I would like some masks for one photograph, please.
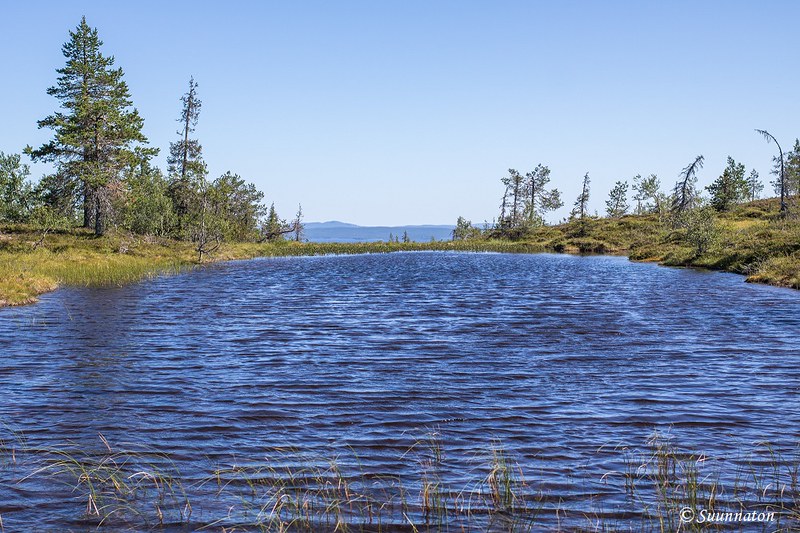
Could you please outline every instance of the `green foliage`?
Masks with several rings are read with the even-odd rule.
[[[533,171],[526,173],[524,177],[516,169],[509,169],[509,175],[501,180],[505,188],[502,201],[499,221],[496,229],[498,234],[512,238],[520,238],[532,229],[544,224],[544,216],[547,212],[560,208],[563,204],[560,193],[557,189],[546,189],[550,181],[550,169],[540,163]]]
[[[473,226],[471,222],[463,217],[459,216],[455,227],[452,233],[454,241],[463,240],[480,237],[481,233],[480,229]]]
[[[20,154],[5,154],[0,150],[0,222],[11,223],[27,222],[35,205],[35,199],[31,185],[27,180],[30,174],[28,165],[22,164]]]
[[[620,218],[628,212],[629,206],[627,199],[628,189],[628,183],[625,181],[617,181],[615,185],[609,193],[609,198],[606,202],[606,211],[608,216],[612,218]]]
[[[283,235],[292,231],[286,221],[280,219],[276,211],[273,202],[268,211],[267,217],[263,222],[260,229],[261,239],[272,242],[275,241],[283,240]]]
[[[208,191],[210,215],[216,220],[221,229],[223,239],[233,241],[250,241],[257,240],[259,235],[259,221],[266,211],[262,203],[264,194],[256,189],[254,185],[246,182],[239,175],[226,172],[211,184]]]
[[[525,206],[525,214],[529,225],[534,226],[543,224],[544,220],[544,216],[547,212],[555,210],[563,206],[559,189],[545,189],[550,181],[550,169],[546,166],[539,164],[533,171],[526,173],[526,185],[528,192],[528,200]]]
[[[745,168],[743,164],[739,163],[737,164],[732,157],[728,156],[727,161],[727,165],[722,175],[717,178],[712,184],[706,187],[711,196],[710,203],[712,207],[718,211],[728,211],[734,205],[744,202],[749,195],[750,189],[749,183],[745,175]]]
[[[298,210],[292,223],[293,228],[292,230],[294,234],[294,240],[299,243],[302,239],[304,231],[304,227],[302,222],[303,216],[302,206],[298,203]],[[407,233],[404,233],[404,242],[410,242]]]
[[[573,209],[571,212],[570,217],[574,219],[584,220],[588,214],[588,204],[590,196],[590,179],[588,171],[584,176],[582,185],[581,192],[573,205]]]
[[[173,227],[176,220],[171,199],[168,194],[168,184],[159,169],[152,166],[147,161],[143,161],[138,165],[130,168],[124,181],[125,189],[118,210],[121,214],[121,222],[123,227],[135,233],[162,236],[168,235]]]
[[[80,182],[70,178],[63,172],[57,172],[44,176],[35,187],[34,191],[37,198],[41,204],[56,212],[62,217],[76,222],[79,207],[82,199]]]
[[[202,104],[201,100],[197,96],[197,85],[192,77],[190,78],[188,91],[181,97],[182,109],[178,121],[182,126],[177,132],[180,140],[170,143],[170,154],[168,158],[168,172],[170,177],[169,194],[172,200],[177,219],[179,233],[183,232],[191,209],[191,205],[197,201],[196,193],[197,185],[207,176],[207,167],[202,158],[202,145],[196,140],[189,137],[195,130]]]
[[[153,156],[158,150],[147,148],[135,149],[137,145],[143,145],[148,141],[142,133],[143,120],[132,106],[130,94],[121,69],[113,67],[115,58],[104,56],[100,50],[102,45],[96,29],[90,28],[84,17],[61,50],[67,61],[65,67],[57,70],[60,75],[55,86],[48,89],[48,94],[58,99],[63,109],[39,121],[39,127],[54,130],[54,139],[37,149],[27,148],[26,152],[36,161],[56,162],[58,182],[80,182],[80,186],[73,184],[49,189],[50,194],[59,191],[66,194],[83,194],[84,225],[89,226],[93,220],[98,235],[103,233],[105,220],[110,204],[108,186],[119,179],[122,172],[139,158]],[[76,202],[72,198],[50,202],[65,205]]]
[[[750,174],[747,179],[747,196],[748,201],[754,201],[759,198],[762,191],[763,191],[764,187],[763,183],[759,180],[759,174],[756,169],[752,169]]]
[[[588,215],[588,203],[590,195],[590,179],[588,171],[584,177],[581,192],[573,205],[573,208],[570,214],[570,222],[577,220],[577,229],[574,236],[582,237],[586,235],[586,219]]]
[[[717,241],[721,232],[717,222],[715,209],[711,206],[703,206],[686,211],[683,215],[683,224],[686,229],[686,241],[693,249],[696,256],[700,256],[707,252]]]
[[[635,193],[633,197],[636,202],[635,214],[645,214],[654,213],[663,215],[668,205],[668,199],[665,194],[661,191],[661,184],[659,178],[654,173],[649,176],[645,177],[638,175],[633,178],[633,183],[632,188]]]
[[[800,140],[796,139],[792,150],[786,154],[786,161],[785,170],[787,194],[793,198],[793,202],[796,206],[800,197]]]

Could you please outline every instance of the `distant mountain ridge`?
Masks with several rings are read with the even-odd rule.
[[[304,223],[304,227],[308,229],[326,228],[343,227],[359,227],[358,225],[339,221],[332,220],[334,221],[314,222]]]
[[[312,242],[365,242],[388,241],[390,237],[397,237],[402,240],[404,234],[407,234],[410,240],[418,242],[426,242],[432,240],[450,240],[455,226],[449,225],[417,225],[395,226],[361,226],[339,221],[304,223],[304,238]]]

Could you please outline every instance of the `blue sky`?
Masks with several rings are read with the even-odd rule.
[[[477,223],[496,217],[502,189],[499,180],[510,166],[526,172],[541,162],[551,167],[553,184],[562,190],[567,206],[550,218],[565,217],[587,170],[592,178],[592,208],[601,212],[613,182],[640,174],[658,173],[665,188],[672,185],[681,169],[701,153],[707,160],[699,181],[704,186],[721,173],[729,154],[768,180],[774,148],[754,133],[753,128],[768,128],[788,150],[800,133],[800,75],[793,61],[799,46],[800,1],[684,1],[421,2],[423,1],[319,2],[3,2],[0,23],[0,54],[4,74],[0,89],[0,150],[9,153],[47,141],[51,132],[37,129],[35,122],[55,110],[58,102],[46,94],[64,61],[60,48],[83,14],[99,30],[105,49],[122,67],[151,143],[163,150],[157,161],[164,168],[168,145],[176,136],[179,99],[193,75],[204,103],[197,132],[212,178],[230,170],[257,184],[287,219],[302,202],[306,220],[339,220],[370,225],[453,223],[460,214]],[[36,177],[47,171],[45,165],[34,165]]]

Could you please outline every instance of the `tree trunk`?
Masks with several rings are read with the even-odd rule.
[[[101,196],[98,192],[94,195],[95,199],[95,236],[102,236],[105,230],[104,225],[102,209],[101,200]]]
[[[83,187],[83,227],[88,229],[92,227],[92,215],[93,207],[91,191],[88,183],[84,182]]]

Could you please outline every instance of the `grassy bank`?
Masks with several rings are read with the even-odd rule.
[[[622,254],[639,261],[652,261],[671,266],[694,266],[728,271],[746,275],[748,281],[800,289],[800,222],[793,218],[779,218],[777,200],[761,200],[740,206],[716,218],[713,227],[713,236],[700,253],[687,234],[687,228],[677,228],[655,215],[627,216],[617,219],[601,218],[537,228],[518,241],[478,239],[450,242],[396,243],[303,243],[289,242],[267,243],[225,243],[209,260],[214,261],[270,256],[377,253],[417,250],[491,251],[523,253],[544,252]],[[88,286],[119,285],[158,275],[198,267],[197,255],[191,243],[120,233],[112,233],[100,238],[80,229],[44,235],[32,227],[18,226],[0,228],[0,305],[19,305],[36,301],[37,295],[67,285]]]
[[[800,220],[791,217],[783,218],[779,216],[777,198],[740,205],[729,212],[718,214],[705,230],[703,246],[699,246],[686,227],[675,227],[667,220],[662,220],[656,215],[629,215],[616,219],[600,218],[586,220],[583,225],[576,221],[562,225],[537,228],[521,241],[553,252],[615,254],[626,255],[633,260],[657,262],[669,266],[691,266],[731,272],[745,275],[747,281],[800,289]]]
[[[136,236],[116,234],[96,239],[89,231],[79,230],[51,233],[43,237],[41,233],[26,227],[4,227],[0,233],[0,305],[18,305],[34,302],[38,295],[64,285],[118,285],[169,272],[174,272],[193,267],[196,263],[196,254],[190,244]],[[221,259],[248,258],[256,255],[255,245],[230,245],[221,250],[217,257]]]
[[[134,282],[154,276],[199,267],[198,258],[192,243],[123,233],[111,233],[99,238],[84,229],[49,233],[43,237],[42,232],[28,226],[0,227],[0,306],[19,305],[35,302],[38,295],[55,289],[60,286],[93,286],[116,285]],[[404,243],[301,243],[285,241],[276,243],[225,243],[205,262],[252,258],[263,256],[285,256],[339,254],[378,253],[406,250],[444,250],[530,252],[545,251],[536,244],[489,241]]]

